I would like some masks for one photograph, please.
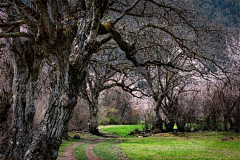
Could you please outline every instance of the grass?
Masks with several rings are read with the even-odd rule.
[[[63,150],[64,150],[73,144],[77,142],[80,142],[80,140],[77,140],[69,138],[70,139],[64,140],[63,140],[62,144],[60,146],[58,154],[58,157],[61,157],[62,155]]]
[[[101,133],[102,132],[107,132],[107,133],[123,137],[134,137],[127,134],[131,133],[130,132],[135,130],[136,129],[142,130],[142,125],[112,125],[108,126],[103,127],[102,125]]]
[[[100,139],[105,137],[101,137],[94,135],[93,135],[89,133],[83,132],[79,133],[73,132],[69,132],[68,135],[69,137],[73,138],[74,135],[79,135],[80,136],[82,140],[87,140]]]
[[[104,142],[97,145],[94,149],[95,153],[100,156],[105,160],[116,159],[121,159],[124,155],[130,159],[144,160],[149,159],[149,160],[154,159],[206,159],[240,159],[240,140],[240,134],[233,132],[202,132],[180,133],[162,133],[151,136],[152,137],[140,138],[127,136],[128,133],[136,128],[136,126],[130,126],[107,126],[102,130],[111,134],[116,134],[125,138],[120,138],[113,140]],[[219,140],[224,137],[235,137],[234,141],[221,141]],[[120,157],[116,156],[115,152],[116,153],[120,153]],[[138,125],[139,129],[141,128],[141,125]],[[110,152],[114,152],[110,154]]]
[[[113,139],[112,140],[108,140],[100,143],[95,146],[93,150],[96,155],[100,157],[102,158],[100,159],[107,160],[115,160],[122,159],[124,156],[123,152],[121,150],[117,145],[119,142],[119,140]]]
[[[117,146],[122,149],[123,152],[131,159],[165,159],[240,159],[240,144],[239,140],[237,141],[220,141],[220,138],[227,136],[239,137],[239,134],[233,133],[219,132],[221,133],[215,132],[208,133],[195,133],[179,134],[163,133],[155,135],[151,137],[143,138],[132,138],[126,139],[121,143]]]
[[[85,151],[87,147],[90,143],[85,143],[83,144],[78,146],[74,148],[74,154],[77,160],[87,160],[86,152]]]
[[[98,139],[103,137],[96,136],[88,133],[81,133],[69,132],[68,135],[71,138],[64,140],[63,140],[62,144],[60,146],[58,154],[58,157],[61,157],[62,155],[63,150],[64,150],[74,143],[81,142],[87,140],[92,140],[98,138]],[[74,134],[75,135],[78,135],[82,138],[79,140],[73,139]]]
[[[240,134],[233,132],[202,132],[180,133],[162,133],[150,136],[151,137],[143,137],[139,138],[131,136],[127,136],[129,132],[134,130],[137,128],[141,130],[142,126],[140,125],[113,125],[102,127],[101,131],[117,135],[122,137],[105,141],[98,144],[94,147],[94,153],[98,156],[105,160],[131,159],[136,160],[142,160],[173,159],[229,159],[240,159]],[[86,159],[85,150],[89,143],[90,142],[86,142],[86,144],[79,146],[75,148],[74,152],[77,158],[81,160]],[[101,137],[93,136],[93,139],[91,135],[80,135],[80,136],[90,140]],[[226,137],[234,137],[234,141],[220,141],[220,139]],[[71,142],[65,142],[62,144],[68,143],[72,143]]]

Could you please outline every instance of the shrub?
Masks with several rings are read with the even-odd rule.
[[[111,117],[106,117],[102,119],[102,120],[98,122],[100,125],[119,125],[123,123],[118,119],[116,117],[110,116]]]
[[[110,119],[107,117],[103,118],[101,121],[97,122],[101,125],[109,125]]]
[[[117,125],[122,124],[120,120],[115,117],[110,117],[110,119],[109,124],[113,124]]]

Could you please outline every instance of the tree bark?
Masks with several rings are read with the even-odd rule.
[[[6,103],[4,102],[0,102],[0,116],[1,114],[0,119],[0,154],[4,154],[6,152],[7,146],[9,139],[8,131],[10,126],[10,124],[8,123],[10,112],[11,104]],[[9,101],[11,100],[7,98],[8,102]],[[1,98],[3,98],[1,95],[0,98],[2,100]]]
[[[11,104],[12,100],[11,99],[12,95],[12,91],[10,88],[13,78],[13,71],[11,66],[5,68],[7,72],[6,76],[4,73],[4,79],[1,80],[1,83],[5,83],[8,87],[4,88],[6,87],[1,88],[0,95],[0,154],[5,154],[6,151],[8,146],[9,136],[8,132],[11,125],[10,118],[11,120],[11,112],[12,112],[11,108]],[[1,85],[5,86],[3,84]],[[2,62],[1,64],[3,65]]]
[[[44,42],[42,48],[46,48],[45,52],[51,51],[50,58],[52,61],[53,72],[50,76],[50,80],[51,90],[49,100],[47,105],[46,110],[30,146],[24,155],[24,159],[42,159],[53,160],[57,158],[58,154],[59,147],[62,143],[62,139],[65,129],[67,126],[68,122],[72,115],[74,107],[77,103],[77,98],[79,93],[79,89],[83,82],[86,76],[86,72],[85,70],[92,55],[94,47],[94,40],[96,35],[97,29],[94,29],[96,26],[95,22],[97,21],[92,21],[90,16],[90,18],[82,18],[78,23],[78,27],[76,35],[70,36],[74,38],[73,40],[69,37],[64,37],[51,44]],[[74,30],[73,33],[70,34],[74,34]]]
[[[52,83],[50,96],[46,110],[31,144],[24,157],[24,159],[56,159],[58,155],[58,149],[62,142],[62,138],[65,128],[67,125],[68,121],[71,117],[73,109],[77,102],[78,91],[78,87],[83,80],[79,78],[79,71],[71,66],[68,61],[67,55],[65,56],[62,62],[58,60],[59,65],[56,71],[53,71],[52,78],[53,82]],[[80,77],[84,77],[82,74]]]
[[[87,100],[89,108],[89,116],[90,114],[88,121],[88,129],[89,133],[96,135],[98,135],[100,134],[98,128],[98,122],[97,118],[98,108],[98,98],[100,94],[101,90],[100,87],[100,83],[97,76],[96,78],[97,79],[93,82],[91,78],[89,76],[89,74],[88,74],[85,80],[85,82],[82,88],[81,93],[84,98],[85,99]]]
[[[166,122],[164,122],[166,129],[167,132],[173,132],[173,128],[175,123],[174,122],[173,120],[169,120],[169,122],[164,121]]]
[[[33,120],[35,112],[34,101],[34,92],[37,79],[38,78],[39,68],[41,61],[41,57],[37,59],[36,55],[31,48],[30,50],[25,50],[25,53],[21,53],[21,51],[12,52],[13,56],[14,79],[12,88],[13,92],[13,100],[12,107],[13,111],[12,120],[12,124],[10,134],[10,140],[7,152],[5,154],[5,159],[23,159],[23,156],[29,146],[33,136]]]
[[[212,120],[212,131],[217,131],[218,130],[217,123],[217,117],[216,113],[213,113]]]
[[[224,115],[223,118],[224,116],[224,131],[228,131],[228,115]]]
[[[159,109],[159,107],[156,107],[154,111],[155,111],[155,125],[154,126],[155,130],[159,130],[157,131],[161,132],[163,131],[163,121],[160,116]]]
[[[89,132],[95,135],[99,135],[98,124],[97,117],[98,107],[97,109],[97,104],[92,104],[94,105],[89,105],[90,116],[89,119]]]
[[[177,120],[176,124],[179,132],[185,132],[185,126],[186,124],[184,120],[180,121],[182,120],[178,121]]]
[[[160,116],[160,113],[159,113],[162,102],[164,98],[164,95],[162,94],[160,95],[159,96],[154,98],[156,104],[155,105],[155,110],[154,108],[155,114],[155,129],[159,130],[161,133],[163,130],[163,121]]]
[[[102,1],[89,1],[90,5],[86,5],[87,9],[83,9],[83,17],[78,17],[78,23],[73,19],[66,18],[67,23],[60,25],[66,30],[55,30],[59,26],[50,20],[54,17],[49,17],[49,13],[51,10],[48,5],[57,1],[52,1],[48,3],[44,1],[35,1],[31,3],[36,6],[39,14],[37,12],[37,23],[32,25],[31,21],[26,21],[28,26],[32,31],[35,41],[41,49],[41,55],[47,58],[48,63],[53,69],[50,78],[51,91],[44,115],[36,132],[33,137],[32,126],[34,111],[34,107],[32,99],[32,92],[31,87],[33,87],[32,78],[30,73],[25,77],[26,74],[18,71],[21,69],[15,68],[14,90],[13,103],[14,114],[13,123],[12,138],[8,153],[6,155],[5,159],[56,159],[58,155],[58,150],[61,143],[64,130],[72,114],[74,106],[76,105],[79,92],[79,88],[85,77],[85,70],[92,55],[97,48],[100,47],[101,43],[96,44],[101,14],[101,10]],[[18,11],[23,10],[30,14],[36,11],[24,5],[28,9],[24,10],[23,3],[19,1],[14,1],[13,4]],[[25,18],[25,14],[18,13]],[[52,7],[55,9],[61,5]],[[56,23],[59,20],[55,16]],[[60,18],[60,23],[64,23],[63,22]],[[59,10],[59,14],[63,10]],[[23,64],[29,64],[29,62]],[[28,78],[30,78],[28,83]]]

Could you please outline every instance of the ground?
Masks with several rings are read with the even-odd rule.
[[[92,139],[91,141],[87,141],[83,142],[75,143],[70,146],[63,151],[62,156],[57,159],[58,160],[76,160],[75,156],[74,155],[74,148],[82,144],[90,142],[91,144],[87,147],[85,153],[86,151],[87,159],[92,160],[101,160],[101,158],[96,156],[93,152],[93,150],[94,146],[101,142],[114,138],[116,138],[119,136],[112,135],[105,133],[101,133],[101,134],[103,138],[97,139],[99,138]]]
[[[155,134],[149,137],[145,137],[137,135],[133,136],[128,136],[129,130],[134,130],[135,126],[117,126],[113,126],[106,129],[101,129],[102,132],[107,132],[111,134],[116,134],[121,137],[119,137],[106,135],[102,136],[94,136],[90,134],[86,133],[80,133],[82,140],[77,141],[70,139],[64,142],[61,146],[62,147],[60,153],[69,146],[73,143],[81,143],[84,145],[79,145],[75,150],[76,157],[83,159],[97,160],[104,156],[104,159],[153,159],[163,159],[223,159],[240,159],[240,150],[239,152],[240,144],[240,134],[235,132],[210,132],[206,131],[202,132],[195,132],[183,133],[179,132],[175,133],[163,133]],[[64,157],[67,159],[74,158],[73,153],[73,149],[67,150],[67,151],[72,153],[66,155],[73,155],[69,158]],[[79,132],[70,133],[68,134],[72,134],[71,137]],[[72,146],[69,148],[75,148]],[[92,152],[94,147],[94,153]]]
[[[75,156],[74,155],[74,148],[78,146],[79,145],[83,144],[83,142],[79,142],[81,143],[75,143],[71,145],[71,146],[64,150],[61,157],[57,159],[60,160],[76,160]]]

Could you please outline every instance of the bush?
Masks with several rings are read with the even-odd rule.
[[[110,119],[107,117],[98,122],[100,125],[109,125]]]
[[[120,120],[115,117],[110,117],[109,125],[110,124],[118,125],[122,124]]]
[[[106,117],[97,123],[99,123],[101,125],[119,125],[123,123],[118,119],[115,117],[111,117],[113,116],[109,117]]]

